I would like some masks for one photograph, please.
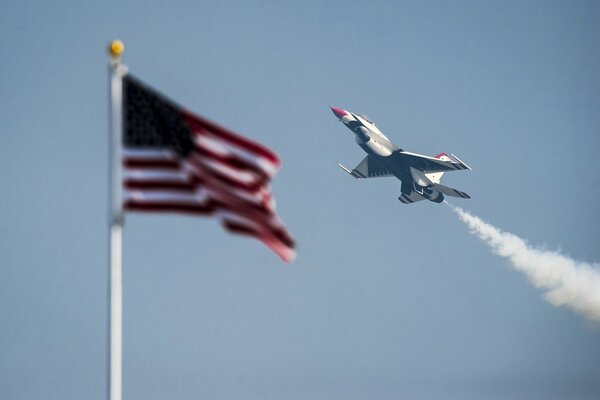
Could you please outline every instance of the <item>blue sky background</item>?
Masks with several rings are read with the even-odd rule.
[[[443,151],[457,153],[474,171],[446,174],[444,182],[472,194],[473,200],[454,202],[491,223],[548,249],[560,249],[579,261],[600,261],[599,178],[596,159],[600,145],[600,5],[591,1],[320,2],[130,1],[4,1],[0,18],[0,163],[2,195],[0,199],[0,397],[8,399],[104,399],[106,395],[107,334],[107,41],[119,36],[126,44],[124,60],[133,73],[192,110],[274,148],[285,162],[273,185],[280,214],[298,241],[298,260],[286,266],[255,240],[228,236],[214,220],[177,216],[128,215],[124,240],[124,399],[313,399],[479,399],[484,398],[595,399],[600,396],[600,330],[568,310],[551,307],[523,276],[471,235],[446,206],[425,202],[406,207],[397,200],[401,183],[390,178],[356,182],[336,167],[337,161],[353,167],[364,155],[328,108],[329,104],[369,115],[394,143],[408,150],[433,155]]]

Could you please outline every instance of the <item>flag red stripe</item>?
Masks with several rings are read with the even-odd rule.
[[[287,246],[292,247],[294,246],[294,242],[287,236],[282,234],[280,231],[271,229],[266,231],[259,230],[252,227],[248,225],[242,223],[229,220],[223,220],[222,224],[229,230],[259,237],[271,236]]]
[[[242,137],[212,122],[183,110],[182,115],[184,119],[193,132],[197,134],[204,134],[209,133],[219,137],[221,139],[265,158],[275,164],[280,166],[280,161],[276,154],[267,148],[257,143]]]
[[[130,211],[155,212],[167,212],[190,213],[204,215],[208,215],[220,208],[235,212],[237,210],[232,210],[225,204],[210,200],[203,204],[188,204],[177,202],[154,202],[130,200],[124,203],[124,208]],[[257,237],[262,237],[266,235],[273,237],[287,246],[294,247],[294,242],[281,228],[272,226],[269,224],[259,223],[260,229],[255,229],[241,223],[223,219],[222,222],[225,227],[231,230],[235,230],[240,233],[244,232]],[[255,219],[247,217],[251,220]]]
[[[203,215],[209,215],[215,212],[215,207],[213,203],[209,201],[206,205],[198,203],[199,204],[186,204],[174,202],[173,203],[167,202],[157,202],[135,201],[126,201],[124,204],[124,208],[131,211],[158,212],[170,212],[189,213]]]
[[[236,169],[240,171],[251,171],[260,176],[264,179],[268,179],[268,175],[265,171],[241,158],[233,155],[229,155],[227,156],[216,153],[206,148],[196,145],[195,149],[197,154],[203,157],[213,159],[211,160],[217,161],[230,167]]]
[[[230,188],[227,182],[223,182],[218,179],[212,179],[213,177],[209,175],[205,182],[206,187],[211,190],[213,197],[216,197],[230,208],[237,212],[244,211],[248,212],[257,211],[273,216],[273,212],[266,206],[267,200],[260,203],[252,202],[248,199],[238,194]],[[262,186],[258,188],[259,190],[267,187],[266,186]]]
[[[232,211],[236,214],[240,215],[259,224],[270,226],[272,224],[271,219],[274,216],[272,212],[265,207],[265,206],[250,202],[234,195],[229,195],[222,193],[213,200],[219,208]]]
[[[232,208],[227,204],[217,202],[218,208],[229,210],[242,217],[256,224],[257,228],[252,228],[238,221],[231,220],[226,217],[223,217],[223,223],[228,225],[244,227],[273,237],[288,246],[294,248],[294,242],[285,229],[273,220],[274,215],[267,211],[266,214],[260,211],[249,209],[243,209],[238,207]]]
[[[192,166],[197,176],[204,178],[207,183],[212,179],[217,180],[222,183],[230,186],[250,192],[255,192],[265,185],[265,179],[260,179],[252,183],[241,182],[230,177],[215,169],[211,168],[205,164],[199,159],[193,157],[188,159],[189,162]]]
[[[249,226],[236,223],[227,220],[223,220],[222,223],[225,228],[229,231],[241,234],[244,234],[254,236],[259,236],[259,232],[254,229],[250,228]]]
[[[260,224],[273,224],[269,221],[274,215],[264,204],[254,203],[251,201],[230,193],[219,193],[216,199],[211,200],[216,207],[234,212]],[[200,186],[193,186],[169,187],[171,184],[158,183],[149,185],[147,182],[141,183],[132,183],[126,187],[127,189],[140,191],[147,194],[155,193],[174,194],[192,194],[196,192]],[[152,203],[157,200],[145,199],[143,200],[135,200],[133,201]]]
[[[222,223],[225,229],[230,232],[242,235],[251,236],[259,239],[266,245],[278,254],[284,261],[289,261],[286,253],[292,248],[295,247],[293,241],[283,240],[279,237],[266,234],[246,225],[240,223],[224,220]]]
[[[181,163],[177,160],[151,159],[139,159],[125,158],[123,161],[123,165],[128,168],[139,169],[153,169],[157,168],[169,170],[177,169],[181,167]]]
[[[131,178],[124,181],[124,186],[128,189],[150,192],[159,192],[172,193],[177,192],[192,193],[203,185],[212,191],[212,196],[215,197],[212,201],[215,207],[229,210],[259,224],[271,225],[271,220],[274,216],[273,212],[263,203],[254,202],[235,193],[231,188],[234,187],[252,192],[255,192],[265,187],[262,183],[248,184],[243,184],[215,171],[211,171],[208,173],[204,173],[206,180],[198,174],[194,174],[191,181],[186,182],[178,181],[174,181],[139,179]],[[156,204],[151,200],[137,200],[136,203],[145,202],[149,204]],[[194,164],[198,163],[197,159]]]
[[[124,181],[124,186],[126,189],[137,190],[157,190],[180,191],[187,191],[192,192],[196,190],[197,186],[197,182],[183,182],[169,181],[147,180],[139,180],[129,179]]]

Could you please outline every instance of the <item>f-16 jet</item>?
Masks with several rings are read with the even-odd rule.
[[[471,197],[466,193],[440,184],[441,177],[445,172],[459,170],[470,170],[472,169],[456,156],[451,154],[441,153],[432,157],[406,151],[393,144],[375,125],[366,115],[360,115],[335,107],[331,107],[334,114],[348,128],[354,133],[357,144],[368,154],[355,168],[351,170],[342,165],[338,164],[342,169],[356,179],[362,179],[378,177],[389,177],[394,176],[401,180],[401,194],[399,199],[402,203],[409,204],[424,200],[440,203],[444,200],[444,195],[467,199]]]

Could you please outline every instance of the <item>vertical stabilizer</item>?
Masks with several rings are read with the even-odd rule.
[[[436,172],[434,173],[426,173],[425,175],[431,182],[436,184],[440,183],[441,177],[443,176],[444,172]],[[452,159],[445,153],[441,153],[433,157],[437,159],[438,159],[442,161],[452,161]]]

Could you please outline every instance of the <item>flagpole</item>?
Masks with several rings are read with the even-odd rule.
[[[120,63],[120,57],[124,49],[123,42],[116,40],[109,44],[110,67],[109,65],[110,83],[110,157],[109,164],[110,168],[109,229],[109,260],[110,268],[109,291],[109,359],[108,384],[109,400],[122,400],[122,301],[122,231],[124,218],[122,207],[122,170],[121,166],[122,154],[122,79],[126,72],[126,67]]]

